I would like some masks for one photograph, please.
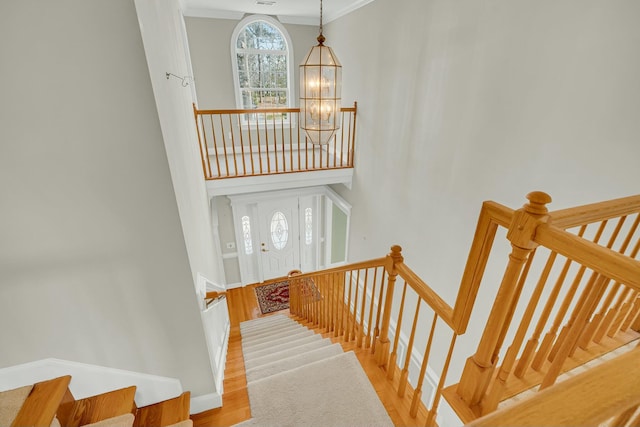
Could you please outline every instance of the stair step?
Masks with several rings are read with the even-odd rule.
[[[243,343],[242,347],[244,352],[248,353],[264,349],[268,349],[281,344],[311,335],[314,335],[313,331],[307,330],[293,334],[281,336],[275,338],[270,340],[265,341],[261,341],[254,344],[247,344]]]
[[[246,338],[242,337],[243,348],[252,348],[258,345],[283,339],[292,338],[299,335],[304,334],[312,333],[314,332],[306,328],[295,328],[293,329],[286,329],[282,331],[274,331],[253,337]]]
[[[289,354],[298,354],[313,350],[330,346],[332,343],[330,339],[323,339],[319,340],[316,340],[293,347],[286,348],[280,351],[270,352],[266,355],[248,360],[245,360],[245,366],[246,370],[255,368],[265,364],[285,358]]]
[[[269,354],[275,352],[281,351],[290,348],[309,343],[318,340],[322,340],[322,336],[315,334],[304,337],[296,340],[286,342],[276,346],[264,348],[260,350],[249,352],[251,353],[244,353],[244,357],[245,361],[255,359]]]
[[[337,343],[332,345],[312,350],[298,354],[293,354],[288,357],[268,363],[246,371],[247,383],[258,380],[283,372],[334,356],[343,353],[342,347]]]
[[[265,330],[252,331],[241,334],[243,340],[247,340],[257,338],[261,336],[269,336],[270,334],[274,334],[283,331],[290,331],[298,329],[307,329],[303,326],[298,324],[286,324],[282,326],[277,325],[272,328],[269,328]]]
[[[284,319],[282,320],[274,321],[267,324],[258,325],[254,327],[241,329],[241,335],[247,335],[254,334],[267,331],[274,329],[278,329],[294,325],[299,325],[298,323],[293,321],[290,319]]]
[[[246,321],[240,323],[241,330],[245,330],[257,327],[268,324],[271,322],[276,322],[286,320],[292,320],[285,315],[279,314],[271,316],[259,318]]]

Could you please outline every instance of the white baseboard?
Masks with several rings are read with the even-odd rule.
[[[192,397],[190,401],[190,414],[196,414],[216,408],[222,407],[222,395],[218,393],[212,393],[210,394],[202,395],[200,396]]]
[[[226,287],[228,289],[233,289],[243,287],[243,284],[241,282],[237,282],[235,283],[227,284]]]

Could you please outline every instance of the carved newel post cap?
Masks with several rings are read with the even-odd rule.
[[[551,202],[552,200],[551,196],[546,193],[539,191],[533,191],[526,195],[526,197],[530,202],[526,204],[523,207],[526,212],[533,214],[544,214],[548,213],[548,209],[545,205]]]
[[[403,257],[401,254],[402,249],[401,246],[397,245],[393,245],[392,247],[391,245],[391,253],[388,255],[393,258],[395,262],[402,261],[403,261]]]

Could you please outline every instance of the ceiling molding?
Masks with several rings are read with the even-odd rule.
[[[324,23],[329,23],[348,14],[353,11],[358,9],[374,1],[375,0],[361,0],[348,6],[340,10],[335,13],[331,13],[327,14],[326,18]]]
[[[244,17],[245,13],[241,12],[227,11],[212,9],[187,8],[183,10],[183,16],[188,17],[211,18],[219,19],[240,20]]]

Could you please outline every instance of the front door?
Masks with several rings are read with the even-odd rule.
[[[299,226],[298,197],[279,200],[260,202],[258,207],[260,222],[260,254],[262,269],[262,276],[264,280],[284,276],[291,270],[300,268]]]

